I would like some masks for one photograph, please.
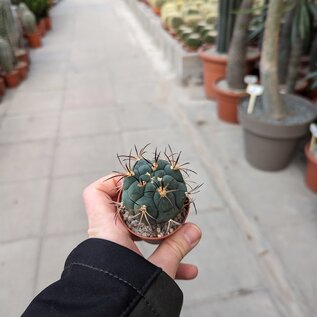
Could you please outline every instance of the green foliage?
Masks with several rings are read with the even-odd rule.
[[[12,50],[7,40],[4,40],[6,39],[0,37],[0,64],[2,69],[5,73],[9,73],[13,71],[14,69],[14,58]]]
[[[224,54],[228,53],[229,48],[233,31],[235,20],[235,15],[237,10],[240,6],[242,0],[228,0],[224,1],[218,1],[218,13],[217,28],[217,32],[216,49],[218,53],[222,53]]]
[[[178,160],[173,154],[166,160],[160,159],[157,151],[153,160],[148,160],[142,155],[137,155],[135,165],[131,168],[127,167],[127,172],[124,176],[122,199],[123,206],[133,216],[140,216],[140,222],[151,224],[165,223],[172,219],[184,210],[187,199],[187,188],[182,174],[180,165],[178,165]],[[131,160],[131,155],[129,161]]]
[[[48,1],[46,0],[25,0],[23,1],[27,6],[34,14],[36,18],[37,22],[48,15]]]

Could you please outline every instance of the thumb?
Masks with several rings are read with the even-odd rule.
[[[180,263],[185,256],[187,254],[197,245],[201,237],[201,232],[199,228],[195,225],[191,223],[187,223],[179,230],[171,236],[165,239],[153,253],[148,260],[155,265],[162,268],[167,274],[173,278],[175,278],[177,270],[178,270]]]

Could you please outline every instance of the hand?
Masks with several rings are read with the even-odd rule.
[[[89,225],[88,234],[90,238],[99,238],[109,240],[127,248],[141,255],[140,251],[135,243],[134,238],[129,232],[123,223],[119,220],[115,221],[116,208],[113,203],[117,201],[118,192],[118,188],[122,187],[122,181],[120,181],[120,176],[116,177],[116,173],[102,178],[88,186],[84,192],[84,199]],[[186,223],[173,235],[163,240],[161,243],[148,259],[152,263],[157,266],[162,268],[170,277],[178,279],[192,279],[196,277],[198,273],[197,267],[193,265],[181,263],[182,258],[197,245],[201,237],[201,230],[195,225],[190,223]]]

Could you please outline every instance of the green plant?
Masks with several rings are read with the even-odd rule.
[[[218,53],[225,54],[227,53],[229,48],[233,31],[235,20],[235,13],[241,4],[241,0],[228,0],[224,1],[218,1],[218,12],[217,29],[216,50]]]
[[[155,149],[154,158],[150,160],[144,157],[146,146],[139,151],[135,147],[135,155],[130,154],[125,156],[118,156],[121,165],[124,169],[124,173],[119,173],[123,181],[122,201],[119,205],[119,211],[131,230],[142,236],[155,237],[168,234],[179,226],[185,219],[187,215],[189,206],[192,201],[191,194],[195,192],[200,186],[188,191],[182,172],[188,175],[191,170],[186,167],[188,163],[182,164],[179,163],[180,154],[175,154],[169,146],[170,152],[164,151],[165,159],[160,158],[160,153]]]
[[[19,33],[16,22],[11,9],[11,4],[10,0],[0,0],[0,36],[6,40],[8,42],[13,52],[19,48],[19,42],[20,38]]]
[[[37,31],[36,24],[36,19],[34,14],[28,8],[24,3],[21,3],[19,6],[19,13],[22,26],[26,34],[32,34],[36,32]]]
[[[38,23],[42,18],[44,18],[48,16],[48,9],[49,9],[47,0],[24,0],[24,2],[27,6],[34,14]]]
[[[5,39],[0,37],[0,63],[2,70],[6,73],[11,73],[14,69],[14,56],[13,56],[11,48],[9,44]]]

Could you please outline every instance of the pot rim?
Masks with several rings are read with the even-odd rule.
[[[221,89],[218,84],[219,84],[220,81],[227,81],[226,78],[227,77],[223,77],[218,79],[213,83],[213,87],[216,92],[220,94],[232,97],[240,97],[242,98],[247,96],[246,90],[243,91],[233,90],[229,88],[227,89]]]

